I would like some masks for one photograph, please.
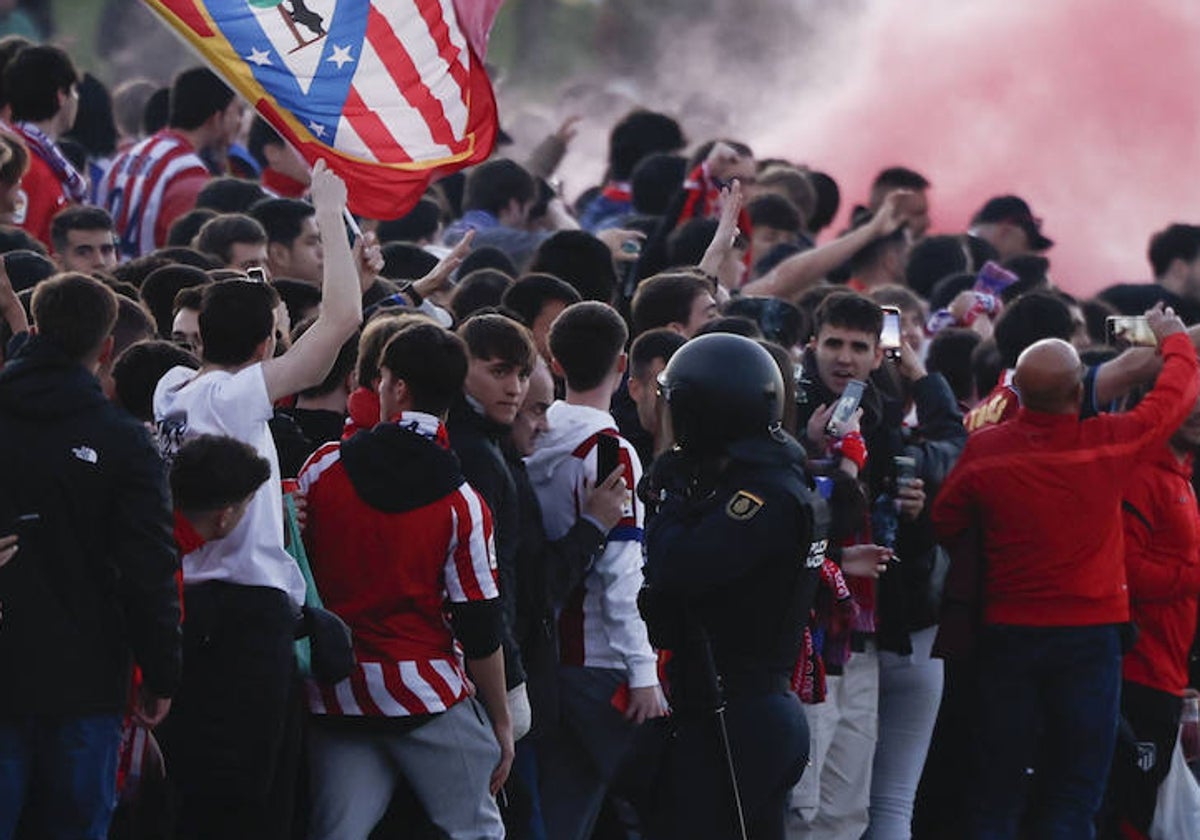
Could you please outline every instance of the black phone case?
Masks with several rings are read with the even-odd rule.
[[[602,434],[597,437],[597,474],[596,479],[597,483],[604,481],[619,465],[619,453],[620,445],[617,439],[610,435]]]

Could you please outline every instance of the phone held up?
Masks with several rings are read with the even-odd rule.
[[[858,409],[865,391],[865,382],[858,380],[850,380],[847,384],[830,417],[825,430],[830,437],[841,437],[845,426],[852,418]]]
[[[882,306],[883,314],[883,325],[881,333],[880,344],[884,352],[885,357],[892,360],[899,360],[901,353],[901,314],[899,308],[892,306]]]
[[[1106,320],[1106,335],[1108,344],[1115,347],[1123,347],[1138,346],[1153,347],[1157,346],[1157,338],[1151,329],[1145,316],[1108,316]]]

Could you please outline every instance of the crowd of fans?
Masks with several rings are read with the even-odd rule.
[[[657,379],[677,350],[698,335],[727,331],[758,340],[775,357],[788,390],[783,428],[808,450],[808,470],[830,509],[831,539],[789,690],[806,703],[810,761],[783,814],[755,823],[754,837],[894,838],[1147,835],[1196,670],[1192,655],[1200,590],[1200,518],[1190,483],[1199,440],[1200,226],[1168,224],[1148,243],[1153,282],[1120,284],[1082,301],[1054,286],[1043,224],[1020,196],[983,197],[968,232],[931,233],[929,180],[899,165],[881,171],[844,232],[829,232],[842,200],[833,176],[786,159],[760,159],[738,139],[687,138],[672,116],[638,109],[612,126],[606,180],[568,203],[551,184],[577,126],[569,121],[522,163],[502,156],[439,180],[402,219],[346,221],[347,188],[321,161],[311,167],[208,69],[185,70],[165,90],[140,79],[108,91],[57,47],[0,39],[0,307],[6,362],[0,373],[0,437],[6,474],[0,505],[0,837],[527,837],[557,840],[641,837],[628,759],[644,721],[670,714],[671,699],[639,609],[643,531],[656,506],[640,479],[674,444]],[[1151,346],[1125,346],[1106,327],[1111,316],[1146,314]],[[859,404],[830,422],[852,382],[865,385]]]

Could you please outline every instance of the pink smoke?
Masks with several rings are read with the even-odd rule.
[[[842,186],[843,207],[864,199],[872,176],[885,165],[908,165],[924,173],[935,184],[931,194],[935,231],[960,232],[988,196],[1012,192],[1027,199],[1056,245],[1050,252],[1054,282],[1070,292],[1087,295],[1115,281],[1150,277],[1145,251],[1150,234],[1175,221],[1200,222],[1200,5],[1187,0],[1055,0],[1051,2],[923,0],[908,3],[874,0],[861,17],[839,22],[819,55],[805,60],[808,85],[774,101],[786,116],[767,132],[746,131],[759,154],[779,154],[831,172]]]

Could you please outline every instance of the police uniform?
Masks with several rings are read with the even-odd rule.
[[[670,728],[650,814],[644,814],[647,837],[734,838],[741,836],[736,812],[742,811],[748,838],[782,838],[786,799],[808,760],[809,735],[801,704],[790,686],[825,549],[826,514],[803,469],[804,453],[795,440],[778,430],[774,405],[761,418],[757,400],[751,399],[747,418],[734,420],[706,439],[691,423],[722,424],[701,398],[672,400],[670,386],[687,377],[668,368],[662,382],[682,446],[657,461],[649,485],[660,506],[646,533],[647,561],[643,608],[654,644],[672,654],[666,667],[672,715],[662,727]],[[738,376],[751,379],[757,369],[769,390],[783,385],[773,360],[753,342],[737,336],[713,335],[688,343],[676,357],[694,348],[699,360],[712,353],[729,360],[731,349],[746,355]],[[683,371],[701,369],[706,380],[720,373],[706,365],[682,365]],[[719,339],[724,347],[698,347],[710,339]],[[759,366],[754,351],[761,352],[770,367]]]

